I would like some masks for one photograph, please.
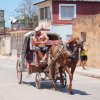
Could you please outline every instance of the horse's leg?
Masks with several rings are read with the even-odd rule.
[[[68,90],[71,95],[72,93],[72,82],[73,76],[71,71],[67,66],[64,68],[67,73],[68,73],[69,77],[69,81]]]
[[[59,69],[60,77],[60,81],[62,88],[64,86],[64,82],[63,75],[62,76],[63,72],[63,67],[61,65]]]
[[[57,90],[56,83],[56,81],[54,80],[52,80],[52,88],[53,90]]]
[[[55,77],[55,72],[56,62],[52,64],[51,69],[52,82],[52,88],[55,90],[57,90]]]
[[[68,89],[70,94],[73,94],[72,87],[73,75],[76,67],[71,67],[71,75],[72,73],[71,77],[69,76],[70,77],[70,81]]]

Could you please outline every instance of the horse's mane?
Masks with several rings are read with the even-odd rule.
[[[78,38],[80,37],[74,37],[70,38],[67,42],[67,44],[74,42],[75,42],[80,39]]]

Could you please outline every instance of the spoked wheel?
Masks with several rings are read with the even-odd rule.
[[[19,60],[17,60],[16,69],[18,81],[19,84],[23,83],[22,82],[22,76],[21,65],[21,61]]]
[[[67,84],[67,77],[65,72],[62,72],[62,76],[59,77],[61,77],[60,80],[61,87],[65,88]]]
[[[67,84],[67,76],[65,72],[62,73],[63,81],[62,79],[63,82],[62,87],[64,87],[65,88]]]
[[[41,87],[41,76],[39,72],[37,72],[35,78],[35,80],[36,88],[40,89]]]

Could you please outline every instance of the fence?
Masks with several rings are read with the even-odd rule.
[[[24,33],[15,33],[17,34],[12,34],[11,37],[11,47],[13,51],[14,49],[18,51],[21,51],[23,43],[24,37]]]

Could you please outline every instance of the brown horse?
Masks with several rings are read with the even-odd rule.
[[[59,44],[57,45],[53,45],[50,50],[50,54],[53,58],[54,60],[52,64],[51,70],[52,76],[53,81],[54,79],[53,83],[53,87],[56,89],[55,79],[56,69],[55,67],[57,63],[60,65],[59,71],[60,73],[61,83],[63,84],[62,76],[62,72],[63,70],[67,72],[69,76],[69,81],[68,90],[70,94],[73,94],[72,88],[72,84],[73,76],[76,66],[78,62],[79,56],[79,48],[83,49],[82,48],[82,40],[81,42],[79,38],[72,38],[64,45]]]

